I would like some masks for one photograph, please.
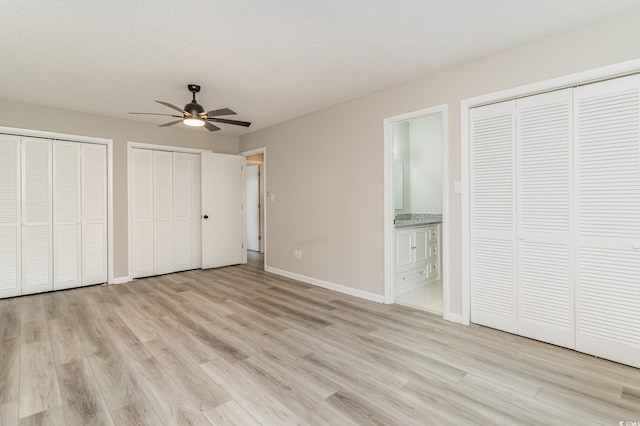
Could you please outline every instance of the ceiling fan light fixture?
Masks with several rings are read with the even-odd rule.
[[[205,120],[204,120],[200,118],[195,118],[191,117],[189,118],[185,118],[183,119],[183,123],[188,126],[199,127],[201,127],[205,125]]]

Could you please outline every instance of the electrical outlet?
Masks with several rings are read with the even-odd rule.
[[[298,259],[301,260],[302,260],[302,250],[300,250],[302,249],[298,250]]]
[[[298,257],[298,251],[299,250],[295,249],[293,251],[293,257],[297,259]]]

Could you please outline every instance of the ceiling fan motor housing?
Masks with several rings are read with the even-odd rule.
[[[196,117],[203,114],[204,112],[204,108],[199,104],[195,101],[193,101],[185,105],[184,110],[185,111],[191,114],[191,116]]]

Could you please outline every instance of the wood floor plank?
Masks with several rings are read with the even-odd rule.
[[[14,401],[8,402],[0,405],[0,426],[10,426],[17,425],[19,420],[19,408],[18,401],[16,400]]]
[[[135,402],[135,403],[128,405],[111,412],[111,416],[115,424],[119,426],[156,426],[162,423],[158,418],[153,410],[144,402]]]
[[[21,319],[20,323],[21,337],[22,344],[30,343],[49,339],[48,330],[46,326],[47,322],[42,301],[47,296],[43,295],[32,295],[21,299]]]
[[[0,404],[3,404],[18,400],[19,396],[20,372],[20,339],[16,337],[10,340],[6,340],[0,343]]]
[[[48,320],[48,328],[54,356],[56,364],[61,365],[72,361],[81,359],[85,356],[83,348],[74,323],[67,317]]]
[[[21,322],[20,305],[21,299],[12,299],[0,301],[0,343],[6,340],[16,339],[20,337],[20,326]]]
[[[93,425],[114,425],[110,415],[92,371],[90,364],[86,359],[79,359],[58,366],[59,381],[65,416],[65,424],[71,426],[75,425],[82,426],[90,424]]]
[[[53,426],[66,425],[68,424],[66,420],[64,415],[64,411],[62,406],[56,406],[44,411],[40,412],[27,417],[23,418],[19,420],[19,426]]]
[[[205,415],[212,425],[227,426],[235,426],[239,425],[254,426],[258,426],[262,425],[235,401],[232,400],[220,405],[205,412]]]
[[[51,408],[61,404],[61,398],[54,358],[50,344],[48,340],[39,340],[34,342],[21,345],[20,358],[20,417],[23,418],[31,415]],[[30,335],[41,335],[40,331]]]

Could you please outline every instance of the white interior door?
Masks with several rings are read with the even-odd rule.
[[[192,165],[191,158],[192,154],[173,152],[173,218],[175,265],[175,271],[184,271],[192,268],[192,226],[191,228],[192,216],[191,212],[192,204],[191,200],[192,192],[192,174],[191,169]]]
[[[165,151],[153,151],[153,197],[154,231],[153,239],[154,243],[154,275],[164,274],[174,272],[175,268],[174,247],[173,216],[173,172],[172,161],[173,153]]]
[[[133,230],[129,231],[133,233],[132,278],[154,275],[154,233],[153,200],[153,151],[142,149],[132,149],[132,206]]]
[[[515,194],[515,100],[471,109],[471,142],[470,146],[471,176],[471,322],[514,333],[517,333],[517,306],[515,228],[516,207]]]
[[[243,195],[244,189],[244,176],[243,169],[245,160],[243,156],[211,153],[201,153],[202,219],[202,268],[211,268],[246,263],[246,251],[244,241]]]
[[[573,169],[573,137],[572,88],[517,100],[517,160],[518,238],[517,242],[518,274],[518,334],[570,348],[575,348],[574,328],[574,296],[572,227]]]
[[[56,141],[53,144],[53,212],[54,228],[53,232],[54,238],[54,289],[58,290],[81,286],[82,277],[81,254],[82,250],[81,227],[81,144],[72,142]]]
[[[82,285],[90,285],[108,282],[107,261],[107,153],[106,146],[94,144],[82,144],[82,274]]]
[[[640,367],[640,257],[640,76],[636,75],[575,88],[575,105],[576,209],[577,227],[576,260],[576,346],[578,350],[634,366]]]
[[[254,251],[260,251],[260,210],[259,206],[260,202],[260,166],[256,164],[246,166],[246,191],[245,193],[246,219],[247,249]]]
[[[21,294],[21,233],[20,190],[21,186],[20,165],[20,158],[21,150],[20,137],[7,135],[0,135],[0,298],[5,297],[17,296]]]
[[[50,140],[22,137],[22,266],[22,295],[53,290],[52,269],[52,185],[51,148],[52,144]]]

